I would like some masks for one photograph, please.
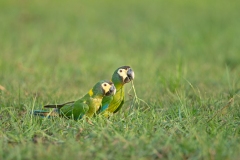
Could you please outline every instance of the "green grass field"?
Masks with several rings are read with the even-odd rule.
[[[34,1],[9,1],[0,1],[0,147],[0,160],[40,159],[112,159],[116,160],[125,159],[139,160],[158,159],[186,159],[237,160],[240,156],[240,32],[239,10],[240,1],[229,1],[223,2],[214,0],[194,1],[187,0],[179,1],[140,1],[134,0],[117,2],[108,0],[100,1]],[[146,101],[149,107],[143,103],[136,103],[134,107],[130,107],[133,98],[126,93],[126,102],[122,110],[109,119],[100,116],[92,119],[94,127],[84,120],[76,121],[59,118],[51,119],[45,119],[28,114],[33,109],[41,109],[44,104],[65,102],[77,99],[87,92],[96,82],[102,79],[109,79],[115,69],[123,65],[130,65],[135,71],[134,85],[138,97]],[[131,84],[126,84],[126,92],[131,88]]]

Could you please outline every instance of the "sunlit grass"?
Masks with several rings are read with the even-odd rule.
[[[240,147],[240,109],[240,82],[239,78],[240,68],[240,54],[239,39],[240,35],[239,2],[193,1],[167,1],[149,2],[133,0],[119,3],[108,0],[99,2],[87,1],[44,1],[38,2],[26,1],[22,2],[6,1],[0,2],[0,72],[0,159],[133,159],[238,159]],[[125,85],[125,103],[121,111],[108,119],[100,115],[91,119],[92,125],[88,123],[86,119],[76,121],[58,117],[52,118],[46,118],[36,117],[30,114],[33,109],[42,109],[43,105],[53,103],[62,103],[80,98],[98,81],[103,79],[109,80],[114,70],[122,65],[128,65],[132,67],[135,73],[134,82]]]

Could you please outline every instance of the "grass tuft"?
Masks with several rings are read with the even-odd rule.
[[[118,159],[138,159],[142,160],[157,159],[240,159],[240,81],[239,77],[240,69],[240,47],[239,43],[240,31],[239,11],[240,1],[192,1],[188,0],[176,1],[156,1],[149,3],[148,1],[134,0],[119,2],[107,0],[103,1],[52,1],[42,0],[41,2],[33,1],[15,2],[9,0],[0,2],[0,129],[0,159],[8,160],[15,159]],[[120,111],[108,119],[102,116],[97,116],[91,119],[92,125],[85,119],[76,121],[58,117],[50,118],[43,118],[31,115],[32,110],[42,109],[43,104],[62,103],[80,98],[98,81],[104,79],[109,79],[115,69],[124,65],[129,65],[133,68],[135,75],[134,82],[125,85],[126,90],[125,103]]]

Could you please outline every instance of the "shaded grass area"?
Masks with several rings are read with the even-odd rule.
[[[0,159],[85,159],[89,158],[104,159],[238,159],[240,147],[239,129],[240,119],[239,101],[240,95],[239,75],[240,71],[239,39],[240,34],[239,10],[240,2],[224,2],[208,1],[194,2],[186,0],[182,1],[167,1],[149,2],[132,0],[127,2],[116,3],[109,0],[96,2],[92,1],[69,1],[13,2],[15,1],[0,2],[0,79],[0,146]],[[91,88],[93,84],[101,79],[109,79],[116,68],[123,65],[129,65],[134,69],[136,77],[134,82],[137,96],[147,102],[150,108],[143,103],[137,104],[131,109],[132,96],[126,95],[126,102],[122,110],[110,119],[106,119],[100,116],[92,119],[94,126],[89,125],[85,120],[75,121],[58,118],[52,119],[44,119],[28,114],[33,109],[40,109],[43,104],[70,101],[79,98]],[[126,90],[130,89],[131,85],[127,84]]]

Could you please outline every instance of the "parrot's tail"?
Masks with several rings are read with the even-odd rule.
[[[39,110],[35,110],[31,113],[36,116],[46,117],[50,117],[48,118],[53,117],[59,116],[59,113],[58,112],[54,110],[55,111],[49,111]]]

